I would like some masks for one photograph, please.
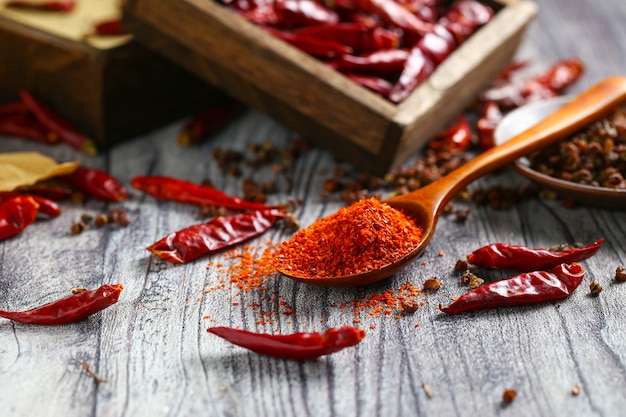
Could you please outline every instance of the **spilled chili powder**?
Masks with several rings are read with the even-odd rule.
[[[299,231],[289,240],[283,243],[277,252],[276,261],[277,269],[298,277],[311,278],[337,277],[367,272],[381,268],[403,257],[420,243],[423,231],[401,212],[375,198],[368,198],[357,202],[317,221],[308,227]]]

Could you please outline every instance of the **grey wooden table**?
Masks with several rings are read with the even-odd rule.
[[[553,201],[536,199],[519,203],[507,211],[473,206],[470,217],[464,224],[444,219],[423,258],[386,282],[363,289],[323,289],[295,283],[277,275],[266,277],[266,290],[241,291],[226,284],[212,291],[228,274],[208,261],[238,262],[232,259],[206,258],[184,265],[169,265],[150,256],[145,247],[170,232],[198,222],[197,209],[182,204],[158,202],[135,191],[129,201],[111,206],[91,199],[83,206],[64,202],[62,216],[51,221],[39,221],[18,237],[0,243],[0,308],[26,309],[66,295],[71,287],[95,288],[103,283],[123,282],[125,288],[117,304],[86,321],[66,326],[40,327],[0,321],[0,416],[387,416],[622,416],[626,407],[626,285],[610,283],[617,265],[626,263],[626,211],[611,211],[582,207],[568,209]],[[583,263],[589,272],[580,288],[564,302],[446,317],[435,308],[465,291],[452,267],[455,261],[481,245],[497,241],[538,247],[573,241],[590,242],[602,237],[606,240],[598,255]],[[210,177],[221,190],[240,195],[240,178],[223,176],[210,155],[216,146],[240,150],[269,138],[278,146],[286,145],[292,132],[251,109],[235,124],[198,149],[173,146],[183,120],[120,145],[96,157],[82,157],[66,147],[47,147],[14,138],[0,137],[1,151],[36,150],[64,161],[80,157],[84,165],[109,171],[127,185],[134,175],[167,175],[197,181]],[[586,72],[573,91],[579,91],[609,75],[626,74],[626,3],[621,0],[557,0],[540,2],[540,10],[518,54],[543,68],[562,58],[578,56],[587,64]],[[397,289],[408,281],[417,286],[433,275],[446,282],[440,292],[419,298],[427,303],[413,314],[397,318],[362,314],[360,324],[368,333],[360,345],[312,362],[289,362],[253,354],[206,333],[206,327],[217,325],[238,326],[255,331],[289,333],[353,324],[354,312],[340,306],[357,298]],[[333,157],[322,150],[310,150],[292,167],[293,190],[271,197],[276,202],[295,196],[305,201],[297,212],[303,226],[337,210],[342,203],[321,199],[322,183],[333,166]],[[113,207],[125,207],[132,220],[127,228],[90,229],[79,235],[72,235],[69,228],[83,213],[96,214]],[[479,184],[509,184],[521,181],[513,171],[504,171],[481,180]],[[277,230],[252,243],[262,249],[268,239],[278,243],[288,236]],[[513,387],[518,395],[513,403],[504,407],[501,400],[504,389]],[[596,279],[606,287],[599,297],[589,297],[588,285]],[[256,174],[259,181],[276,175],[269,168]],[[84,370],[83,363],[105,380],[100,382]],[[287,305],[296,315],[281,314]],[[580,395],[572,395],[573,386],[580,386]],[[263,317],[261,310],[276,311]]]

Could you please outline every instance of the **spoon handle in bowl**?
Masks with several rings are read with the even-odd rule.
[[[573,134],[605,115],[626,99],[626,77],[615,76],[607,78],[596,84],[550,115],[535,125],[501,145],[491,148],[442,178],[432,183],[426,187],[433,198],[433,204],[437,211],[441,210],[456,194],[474,180],[488,173],[512,162],[521,157]]]

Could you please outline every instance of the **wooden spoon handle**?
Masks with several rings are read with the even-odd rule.
[[[421,200],[426,193],[432,200],[432,207],[437,213],[460,191],[474,180],[521,157],[575,133],[607,114],[626,98],[626,77],[615,76],[607,78],[587,90],[534,126],[501,145],[491,148],[447,175],[422,189]]]

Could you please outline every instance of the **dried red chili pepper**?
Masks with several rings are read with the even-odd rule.
[[[75,1],[71,0],[57,1],[40,1],[32,0],[34,1],[22,0],[14,0],[6,2],[5,5],[8,8],[23,9],[28,9],[50,11],[69,12],[73,10],[75,6]]]
[[[15,103],[10,103],[0,106],[0,121],[6,118],[9,118],[18,115],[28,115],[28,109],[23,103],[19,102],[13,102]]]
[[[348,54],[344,54],[328,64],[341,72],[362,73],[388,78],[396,78],[404,68],[406,62],[409,57],[409,51],[402,49],[386,49],[377,51],[361,56],[356,56]]]
[[[357,344],[366,336],[364,329],[347,326],[337,328],[330,328],[323,332],[302,332],[284,335],[256,333],[245,330],[226,327],[212,327],[206,330],[232,343],[257,353],[277,358],[293,360],[313,360],[322,356],[334,353]]]
[[[22,101],[41,123],[51,131],[58,135],[59,139],[76,149],[81,151],[89,155],[94,155],[98,152],[93,141],[84,134],[75,129],[69,122],[59,116],[43,103],[38,100],[25,90],[21,90],[19,94]]]
[[[85,320],[90,316],[116,303],[123,288],[123,284],[106,284],[94,290],[79,289],[73,290],[71,296],[22,312],[13,312],[0,310],[0,317],[6,318],[17,322],[30,324],[45,325],[56,325],[73,323]]]
[[[405,32],[405,36],[409,35],[421,37],[432,29],[432,24],[422,20],[416,15],[399,3],[393,0],[337,0],[336,5],[341,8],[349,9],[358,9],[370,13],[379,17],[390,25],[395,26],[401,29]]]
[[[557,266],[548,271],[537,271],[524,273],[508,279],[487,284],[465,293],[448,306],[440,309],[447,314],[457,314],[477,310],[532,304],[563,299],[570,295],[580,284],[586,271],[579,263],[568,264],[564,263]]]
[[[247,201],[227,194],[214,188],[197,184],[191,182],[164,176],[138,176],[131,179],[131,184],[134,188],[147,193],[153,197],[160,200],[167,200],[190,204],[205,206],[214,206],[223,207],[230,210],[240,211],[247,210],[262,210],[270,208],[264,204]]]
[[[600,239],[595,242],[584,247],[568,246],[564,248],[530,248],[518,245],[509,245],[501,243],[490,244],[473,251],[467,258],[467,263],[483,268],[509,268],[524,271],[541,270],[548,269],[563,263],[569,263],[582,261],[594,255],[600,248],[604,239]]]
[[[58,204],[54,201],[40,196],[13,191],[14,192],[0,192],[0,203],[11,199],[20,196],[27,196],[32,198],[39,206],[37,211],[49,217],[58,217],[61,213],[61,209]]]
[[[73,192],[70,188],[63,186],[55,184],[48,184],[40,183],[32,185],[28,186],[20,187],[16,190],[23,194],[30,194],[42,197],[50,200],[57,201],[65,199],[70,198]]]
[[[35,221],[39,205],[31,196],[17,196],[0,203],[0,241],[21,233],[24,229]]]
[[[320,39],[309,36],[302,36],[295,34],[281,31],[267,27],[265,27],[264,30],[276,37],[309,54],[315,57],[322,58],[333,58],[344,54],[348,54],[352,52],[351,48],[338,42],[329,40]]]
[[[477,122],[477,131],[481,148],[485,150],[492,148],[495,144],[495,140],[494,133],[497,126],[503,118],[503,114],[498,104],[492,101],[484,102],[481,116]]]
[[[185,146],[199,142],[222,129],[240,115],[244,107],[237,103],[227,105],[222,105],[207,109],[200,112],[195,115],[185,124],[177,138],[177,145]]]
[[[118,202],[128,199],[128,193],[124,186],[115,178],[108,173],[100,170],[82,167],[79,167],[70,174],[59,177],[62,180],[79,190],[89,195],[102,201],[111,202]]]
[[[435,63],[429,56],[425,54],[419,46],[416,46],[411,49],[410,54],[407,60],[404,68],[398,80],[392,89],[389,95],[389,99],[397,104],[405,99],[416,89],[415,88],[434,72],[435,67]]]
[[[446,27],[439,23],[433,26],[433,30],[425,34],[418,42],[417,46],[432,59],[435,63],[437,65],[444,61],[456,48],[457,46],[456,40],[449,30],[445,28]]]
[[[351,48],[354,54],[360,55],[384,49],[398,48],[400,43],[400,38],[398,33],[381,27],[376,27],[358,22],[341,22],[341,23],[310,26],[294,30],[292,33],[303,36],[308,36],[320,39],[334,41],[338,42]]]
[[[578,80],[584,71],[584,64],[580,59],[576,58],[560,60],[545,72],[539,75],[521,80],[510,80],[510,82],[498,83],[481,94],[482,101],[495,101],[504,109],[510,109],[518,107],[528,103],[552,97],[559,95],[568,87]]]
[[[354,82],[365,87],[382,96],[385,97],[389,94],[393,86],[390,82],[384,79],[379,77],[357,74],[347,73],[346,76]]]
[[[101,36],[117,36],[125,34],[125,32],[122,27],[121,19],[117,18],[107,20],[98,22],[94,26],[94,34]]]
[[[30,139],[43,143],[50,144],[57,143],[59,138],[56,134],[52,132],[38,120],[30,118],[27,114],[18,114],[8,117],[0,118],[0,133],[7,135]]]
[[[215,218],[208,222],[191,226],[170,234],[147,248],[151,252],[159,258],[175,263],[185,263],[203,256],[235,245],[251,239],[262,234],[271,228],[277,219],[284,216],[284,212],[276,209],[266,209]]]
[[[432,149],[436,150],[461,151],[465,150],[471,143],[471,135],[472,137],[471,127],[467,118],[463,113],[457,117],[456,123],[445,130],[436,135],[436,137],[431,140],[428,146]]]
[[[327,24],[333,24],[339,22],[339,16],[331,9],[325,6],[324,4],[314,0],[282,0],[268,4],[275,8],[275,12],[279,17],[279,25],[284,28],[293,28],[316,25]]]

